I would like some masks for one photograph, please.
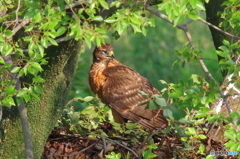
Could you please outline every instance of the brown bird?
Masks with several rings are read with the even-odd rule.
[[[102,102],[106,104],[111,107],[113,116],[115,121],[119,123],[124,123],[127,119],[137,123],[141,125],[146,128],[152,129],[164,129],[168,124],[168,122],[163,115],[163,111],[160,109],[151,110],[153,109],[145,109],[147,105],[146,102],[151,101],[151,96],[155,94],[159,94],[159,91],[155,88],[152,85],[148,80],[132,69],[122,64],[114,58],[113,51],[113,47],[109,44],[104,44],[99,47],[96,47],[93,53],[93,63],[90,70],[89,75],[89,80],[90,86],[93,92],[98,95]],[[147,96],[140,93],[139,94],[139,90],[149,95]]]

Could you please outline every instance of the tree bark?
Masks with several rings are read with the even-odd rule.
[[[55,125],[61,113],[63,108],[66,103],[66,99],[70,85],[72,79],[76,68],[77,61],[79,54],[81,46],[80,42],[71,40],[59,43],[59,46],[52,46],[45,50],[47,54],[48,64],[45,66],[43,66],[44,72],[43,70],[42,76],[45,80],[42,86],[44,93],[40,95],[40,100],[32,100],[26,104],[31,132],[31,136],[33,140],[34,155],[36,159],[41,157],[45,143],[47,139],[49,134]],[[21,158],[26,158],[22,131],[21,122],[19,118],[19,113],[16,107],[8,108],[4,107],[3,112],[3,117],[2,124],[0,129],[1,138],[2,142],[1,145],[0,158],[6,159]],[[26,82],[30,81],[30,77],[26,77],[21,80]]]
[[[224,8],[224,6],[222,6],[222,3],[226,0],[210,0],[208,4],[207,2],[205,5],[206,9],[206,20],[212,24],[218,27],[222,20],[220,16],[220,12],[223,12]],[[222,44],[222,41],[227,37],[224,34],[215,29],[211,27],[209,27],[213,40],[214,45],[217,50]],[[222,75],[224,78],[227,74],[227,70],[222,70]],[[219,61],[223,58],[219,56],[218,55],[218,59]]]

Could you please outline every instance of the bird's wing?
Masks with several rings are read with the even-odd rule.
[[[124,65],[118,65],[116,66],[108,67],[102,72],[106,76],[106,80],[99,95],[103,102],[107,104],[115,110],[125,118],[138,123],[146,127],[151,129],[158,128],[164,128],[167,124],[167,120],[163,117],[161,109],[155,110],[145,109],[146,105],[138,106],[149,100],[153,94],[159,93],[151,84],[147,79],[143,77],[138,73],[130,68]],[[149,96],[142,95],[139,91],[143,91],[145,93],[149,95]]]

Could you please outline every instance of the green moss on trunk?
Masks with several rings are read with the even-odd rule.
[[[45,80],[46,80],[42,86],[44,91],[44,93],[40,95],[40,101],[32,100],[26,104],[28,112],[29,121],[31,129],[31,133],[33,141],[34,151],[34,155],[36,159],[41,157],[43,150],[45,142],[49,134],[53,128],[57,121],[59,117],[66,102],[66,99],[70,85],[76,66],[78,57],[80,50],[80,44],[72,39],[71,41],[63,42],[58,45],[60,46],[53,46],[47,49],[46,51],[49,63],[45,66],[42,75]],[[4,118],[1,130],[4,132],[4,136],[2,136],[2,141],[0,154],[0,158],[3,159],[26,158],[25,155],[24,144],[21,125],[17,109],[13,107],[10,109],[6,108],[3,113],[6,114],[2,117]],[[27,82],[31,81],[30,77],[26,77],[24,80]]]

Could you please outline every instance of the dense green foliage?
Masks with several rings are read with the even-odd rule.
[[[225,100],[225,105],[228,105],[227,95],[232,96],[237,94],[224,94],[226,88],[230,82],[239,89],[238,78],[238,66],[239,44],[237,40],[239,33],[239,12],[237,8],[239,1],[235,0],[227,0],[219,7],[225,7],[221,14],[219,11],[220,26],[213,28],[225,33],[221,36],[222,46],[215,48],[214,44],[215,40],[208,29],[209,23],[205,21],[205,8],[204,4],[208,5],[209,1],[197,0],[132,1],[126,1],[118,0],[110,2],[102,0],[81,1],[63,0],[50,0],[41,2],[34,0],[2,0],[0,4],[0,65],[0,95],[1,99],[0,104],[3,108],[24,105],[31,111],[28,115],[30,119],[41,111],[40,105],[32,107],[32,103],[40,103],[48,89],[44,84],[52,80],[46,78],[46,71],[51,70],[53,75],[62,83],[71,84],[72,88],[68,97],[69,103],[64,103],[66,97],[58,97],[63,99],[61,105],[66,105],[62,116],[57,125],[68,127],[74,132],[97,138],[103,136],[107,137],[116,136],[130,140],[131,144],[147,143],[148,147],[144,145],[140,154],[146,159],[156,156],[151,152],[156,148],[148,132],[142,129],[136,124],[129,122],[125,126],[114,123],[109,108],[101,103],[91,92],[88,85],[88,73],[92,58],[91,54],[95,45],[99,46],[101,43],[108,42],[114,46],[116,58],[123,63],[133,68],[149,79],[162,93],[164,98],[158,98],[157,107],[164,108],[164,115],[169,118],[170,126],[160,134],[166,134],[171,133],[180,138],[184,147],[174,155],[185,156],[189,150],[195,151],[197,155],[202,155],[208,158],[212,158],[206,145],[198,144],[204,140],[212,137],[206,133],[210,128],[203,125],[207,123],[220,126],[226,131],[222,134],[227,150],[240,151],[240,143],[239,128],[240,121],[239,108],[233,107],[231,113],[222,112],[217,114],[213,106],[218,98]],[[64,68],[73,51],[78,49],[77,44],[73,42],[71,49],[62,54],[64,50],[55,51],[71,40],[82,41],[85,46],[80,55],[78,67],[73,81],[71,81],[72,75],[68,76],[66,72],[73,72],[74,66]],[[104,121],[113,124],[113,132],[106,132],[99,128]],[[1,130],[8,133],[7,127],[4,127],[4,122],[13,119],[4,114],[1,124]],[[105,156],[111,158],[121,158],[121,154],[112,152]],[[227,82],[221,71],[226,69],[231,78]],[[55,69],[49,69],[54,67],[54,60],[59,60],[60,62]],[[0,133],[4,148],[4,135]],[[51,108],[44,110],[46,112],[56,110]],[[59,89],[64,95],[66,90]],[[48,130],[52,129],[52,125],[48,126]],[[76,55],[72,56],[76,62]]]

